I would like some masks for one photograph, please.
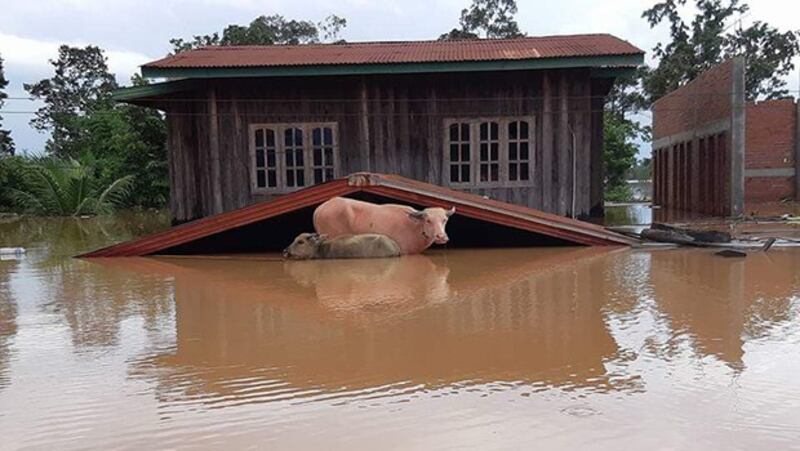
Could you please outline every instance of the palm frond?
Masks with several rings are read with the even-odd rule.
[[[32,166],[33,179],[31,181],[32,186],[44,203],[49,204],[54,213],[60,215],[71,215],[72,213],[65,192],[65,188],[69,178],[68,170],[61,166],[54,164],[46,164],[41,166]]]
[[[113,210],[113,208],[123,202],[130,193],[133,187],[134,177],[132,176],[126,176],[118,179],[111,183],[97,198],[97,206],[96,204],[97,213],[107,213]]]
[[[13,188],[8,189],[8,197],[14,205],[22,211],[27,213],[42,214],[46,214],[47,210],[36,195],[28,192]]]
[[[72,210],[71,215],[75,216],[84,214],[83,207],[85,206],[89,189],[89,177],[85,174],[80,174],[82,175],[70,179],[68,183],[67,196],[70,208]]]
[[[97,177],[92,169],[73,159],[66,160],[52,157],[34,157],[29,162],[14,169],[16,178],[20,180],[19,188],[5,190],[5,196],[21,210],[26,212],[45,215],[74,216],[108,213],[123,202],[133,189],[135,180],[130,176],[119,178],[107,186],[98,186]]]

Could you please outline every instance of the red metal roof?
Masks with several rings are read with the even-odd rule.
[[[256,46],[212,46],[184,52],[145,64],[144,68],[211,68],[266,67],[322,65],[348,65],[485,61],[523,60],[552,58],[632,55],[643,54],[643,51],[628,42],[608,34],[586,34],[580,35],[529,37],[506,39],[459,40],[451,41],[365,42],[357,43]]]
[[[635,240],[612,232],[600,226],[551,214],[525,207],[506,203],[413,180],[398,176],[368,173],[357,173],[344,178],[303,189],[276,199],[255,204],[236,210],[208,217],[178,226],[141,238],[84,254],[80,256],[85,258],[139,256],[157,254],[161,251],[203,238],[301,209],[317,205],[332,197],[364,192],[426,207],[456,207],[458,215],[561,239],[579,245],[633,245]]]

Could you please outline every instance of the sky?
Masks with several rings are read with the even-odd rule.
[[[106,50],[110,68],[121,85],[127,85],[132,74],[137,73],[139,65],[165,56],[170,50],[169,39],[219,31],[229,24],[246,24],[259,15],[280,14],[288,18],[321,21],[330,13],[346,18],[349,24],[340,36],[348,41],[434,39],[457,25],[460,11],[470,4],[471,0],[117,0],[4,0],[0,22],[0,53],[4,61],[9,97],[27,97],[22,83],[32,83],[52,75],[52,67],[47,61],[56,57],[58,45],[96,45]],[[652,30],[640,14],[655,0],[574,0],[542,1],[518,0],[517,20],[522,30],[532,36],[541,35],[587,33],[610,33],[627,40],[646,51],[646,60],[650,62],[650,52],[654,45],[668,37],[668,29],[663,25]],[[19,152],[40,153],[48,136],[28,127],[32,114],[3,114],[2,111],[34,111],[39,105],[29,100],[9,99],[0,113],[3,117],[2,127],[11,130]],[[740,19],[744,25],[756,20],[765,21],[781,30],[800,29],[800,2],[793,0],[749,0],[751,10]],[[797,70],[788,79],[790,89],[797,93],[800,74]],[[649,155],[649,147],[642,145],[641,156]],[[643,114],[640,119],[647,122],[650,116]],[[800,58],[794,64],[800,68]]]

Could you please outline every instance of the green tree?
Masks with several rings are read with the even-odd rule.
[[[603,150],[604,172],[604,189],[605,199],[611,201],[629,201],[632,196],[631,190],[626,182],[636,162],[635,156],[638,151],[637,141],[646,141],[650,135],[650,127],[642,125],[629,116],[630,112],[647,108],[647,102],[641,88],[641,78],[646,69],[641,67],[634,74],[616,79],[606,99],[604,118],[604,141]]]
[[[110,185],[115,181],[135,174],[135,178],[128,182],[130,192],[122,202],[127,206],[162,207],[168,198],[168,188],[166,140],[166,128],[164,119],[158,111],[131,105],[114,104],[110,94],[117,86],[114,77],[109,72],[103,51],[97,47],[76,48],[61,46],[57,60],[51,62],[56,70],[52,77],[24,87],[34,96],[43,100],[45,104],[32,122],[33,127],[53,132],[46,148],[51,155],[79,160],[92,169],[93,184]],[[134,85],[143,85],[148,81],[136,75],[132,81]]]
[[[323,40],[330,42],[337,41],[339,33],[347,26],[346,19],[333,15],[328,16],[324,21],[317,23],[310,21],[287,19],[278,14],[267,16],[259,16],[247,26],[233,24],[226,27],[221,34],[215,33],[208,35],[198,35],[187,41],[181,38],[172,38],[169,43],[173,46],[173,54],[203,46],[216,45],[228,46],[233,45],[255,45],[298,44],[319,43],[321,34]]]
[[[71,126],[73,133],[69,144],[72,154],[91,166],[97,168],[96,175],[101,183],[108,183],[131,174],[137,175],[131,185],[131,191],[124,204],[128,206],[161,207],[167,202],[169,192],[166,141],[166,126],[163,116],[157,110],[130,105],[117,105],[82,116],[76,116],[72,119]],[[147,84],[147,80],[139,76],[133,76],[132,83],[135,87]]]
[[[628,201],[631,195],[627,182],[627,177],[630,170],[636,162],[636,156],[638,148],[633,140],[643,132],[637,123],[625,117],[623,113],[608,110],[604,114],[604,133],[603,152],[605,199],[613,201]]]
[[[10,131],[0,128],[0,155],[8,154],[13,155],[14,151],[14,142],[10,135]],[[2,57],[0,57],[0,109],[5,105],[5,99],[9,96],[5,93],[5,89],[8,84],[9,83],[5,77]],[[2,116],[0,116],[0,127],[2,124]]]
[[[24,84],[24,88],[31,96],[44,102],[44,106],[37,111],[36,116],[30,123],[33,128],[42,131],[51,131],[51,136],[46,145],[46,151],[61,156],[75,156],[75,151],[70,146],[76,133],[75,124],[76,118],[110,108],[113,103],[109,94],[118,87],[114,77],[108,70],[107,60],[102,50],[94,45],[81,48],[63,45],[59,47],[58,59],[50,61],[54,68],[54,75],[50,78],[41,80],[33,84]]]
[[[459,21],[459,27],[455,28],[439,37],[440,40],[494,38],[512,38],[525,36],[520,30],[514,16],[517,12],[516,0],[473,0],[471,6],[462,10]]]
[[[19,210],[39,215],[72,216],[103,214],[113,211],[129,193],[133,182],[133,176],[128,176],[117,179],[108,184],[100,184],[93,174],[93,169],[73,159],[63,159],[55,157],[41,157],[35,158],[23,165],[16,166],[18,172],[16,176],[21,180],[20,187],[9,189],[9,197]]]
[[[658,61],[657,65],[643,74],[642,83],[644,94],[651,102],[678,88],[708,69],[724,60],[736,55],[744,55],[746,63],[746,95],[748,99],[784,97],[787,93],[785,77],[794,69],[793,58],[800,54],[799,33],[795,31],[782,32],[763,22],[756,21],[747,27],[736,26],[736,18],[749,10],[749,6],[739,0],[695,0],[696,14],[689,24],[684,20],[680,10],[688,0],[664,0],[643,12],[643,16],[652,28],[666,21],[670,28],[670,41],[655,45],[652,55]]]
[[[633,180],[647,180],[651,179],[652,175],[652,162],[651,158],[644,157],[641,159],[636,161],[636,162],[630,171],[628,177]]]

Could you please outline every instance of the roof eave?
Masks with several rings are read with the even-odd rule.
[[[113,91],[111,96],[114,101],[121,102],[131,102],[144,100],[152,98],[154,99],[169,94],[192,90],[199,85],[199,80],[184,79],[179,80],[174,80],[158,83],[152,83],[147,85],[126,87],[119,88]]]
[[[558,58],[541,58],[521,60],[505,60],[409,63],[320,65],[229,67],[201,67],[191,68],[157,67],[148,64],[142,67],[142,76],[149,78],[176,78],[197,79],[220,78],[274,77],[293,76],[331,76],[354,75],[393,74],[496,71],[554,69],[575,68],[634,68],[642,64],[644,60],[643,52],[634,54],[564,57]]]

